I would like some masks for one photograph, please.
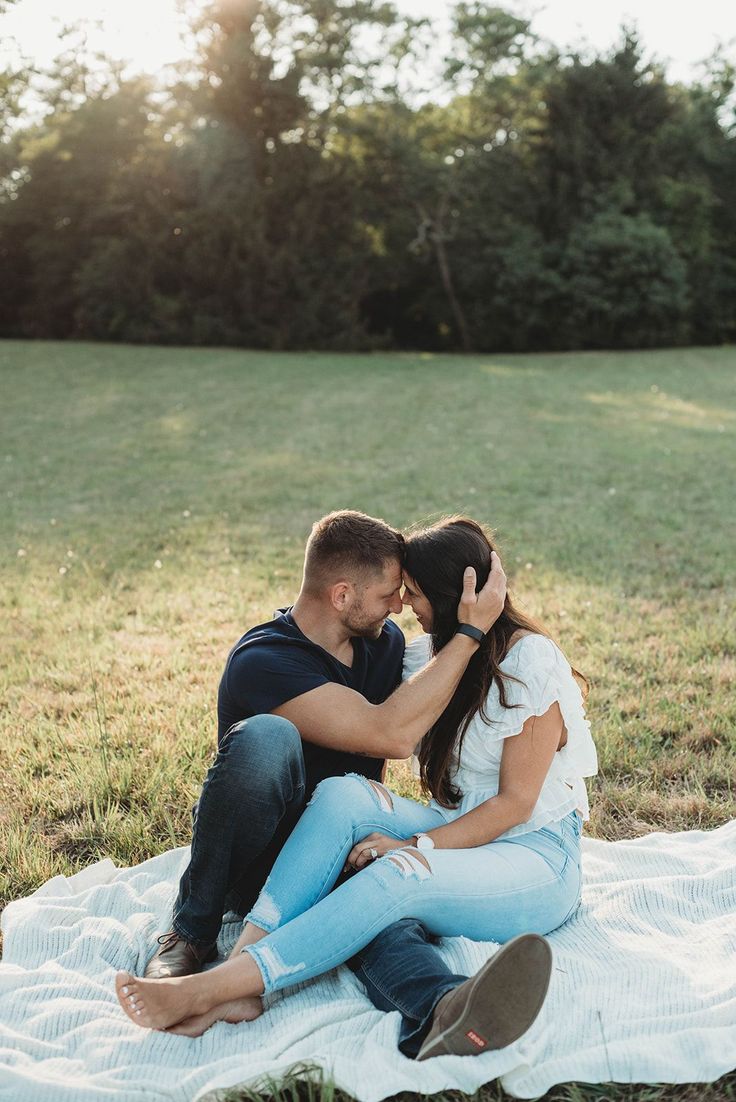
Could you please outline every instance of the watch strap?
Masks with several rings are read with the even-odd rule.
[[[462,634],[467,636],[479,643],[482,643],[485,638],[485,633],[478,628],[468,624],[460,623],[456,631],[456,634]]]

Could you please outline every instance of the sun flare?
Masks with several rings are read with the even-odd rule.
[[[62,29],[83,22],[88,30],[88,42],[90,49],[130,63],[134,70],[154,73],[185,55],[186,49],[183,37],[187,24],[186,6],[177,0],[105,0],[65,0],[62,10],[56,0],[21,0],[3,18],[3,41],[14,39],[18,50],[41,65],[48,64],[60,52]],[[190,0],[186,5],[189,14],[201,5],[198,0]]]
[[[133,70],[155,73],[189,53],[185,38],[189,14],[204,6],[208,0],[63,0],[19,0],[2,15],[2,53],[13,55],[15,49],[38,64],[47,65],[59,53],[61,28],[82,20],[90,24],[89,45],[117,59],[127,60]],[[673,10],[664,19],[661,0],[639,0],[635,6],[627,0],[603,0],[593,5],[582,5],[579,0],[548,0],[535,6],[534,31],[563,48],[588,43],[598,49],[609,49],[618,39],[622,23],[636,23],[646,48],[667,63],[672,78],[688,81],[697,73],[699,63],[712,52],[718,41],[727,42],[736,37],[736,5],[724,6],[721,0],[702,0],[698,8],[698,19],[694,22],[688,9]],[[427,15],[433,20],[438,36],[442,41],[454,0],[395,0],[399,10],[414,16]],[[529,6],[518,0],[511,0],[506,6],[519,14],[528,13]]]

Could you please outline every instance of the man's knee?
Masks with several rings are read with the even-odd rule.
[[[295,725],[285,718],[268,714],[262,714],[245,719],[234,724],[225,733],[220,746],[220,751],[231,756],[243,754],[250,755],[256,754],[262,759],[268,756],[286,757],[296,754],[303,756],[300,735]]]
[[[302,743],[298,730],[294,724],[282,717],[265,714],[251,717],[235,724],[228,729],[221,743],[219,754],[221,760],[236,770],[246,770],[251,784],[259,789],[263,785],[269,786],[276,782],[288,780],[294,786],[304,785],[304,760]]]

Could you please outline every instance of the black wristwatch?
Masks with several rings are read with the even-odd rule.
[[[485,637],[485,633],[479,629],[469,624],[461,623],[456,630],[456,634],[462,634],[471,638],[480,644],[482,643]]]

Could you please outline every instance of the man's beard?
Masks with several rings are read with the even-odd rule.
[[[360,637],[372,639],[379,639],[384,626],[385,617],[377,621],[375,620],[369,621],[366,617],[361,603],[356,607],[354,606],[348,618],[345,619],[344,624],[352,637]]]

